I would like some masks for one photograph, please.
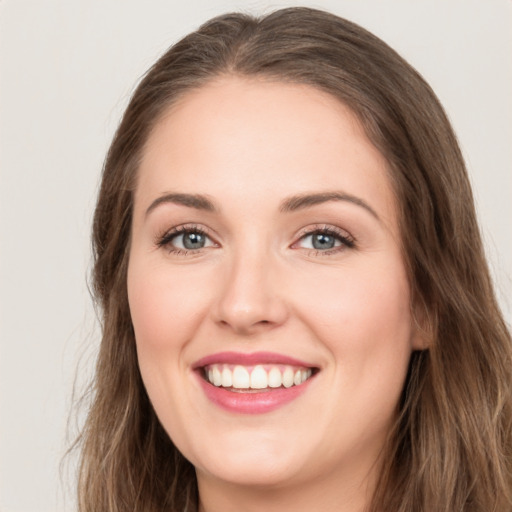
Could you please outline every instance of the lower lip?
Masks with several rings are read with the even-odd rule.
[[[296,385],[289,388],[279,388],[254,392],[234,392],[221,387],[217,387],[211,384],[198,375],[201,385],[208,399],[216,405],[230,412],[242,414],[261,414],[273,411],[296,399],[305,392],[312,378],[299,385]]]

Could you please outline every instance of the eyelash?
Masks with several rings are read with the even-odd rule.
[[[345,231],[332,226],[321,225],[317,225],[312,228],[307,228],[301,232],[296,243],[292,244],[292,248],[307,237],[321,234],[334,237],[342,244],[326,250],[312,249],[308,249],[308,255],[321,256],[328,256],[347,249],[352,249],[356,247],[356,242],[354,238]],[[162,235],[157,237],[155,244],[158,248],[166,248],[168,253],[180,256],[185,256],[191,253],[198,254],[205,248],[193,249],[182,249],[171,245],[171,242],[180,235],[188,233],[195,233],[210,238],[208,231],[201,227],[196,225],[184,225],[173,228]]]
[[[356,241],[349,233],[334,226],[321,225],[317,225],[312,228],[307,228],[301,232],[297,242],[294,242],[293,246],[297,245],[302,240],[309,236],[314,236],[320,234],[331,236],[341,242],[342,244],[331,249],[324,250],[314,249],[309,249],[307,254],[317,256],[327,256],[335,254],[348,249],[354,249],[356,246]]]
[[[202,250],[200,249],[182,249],[171,245],[171,241],[180,235],[188,233],[196,233],[204,236],[210,238],[208,231],[201,227],[196,225],[184,225],[173,228],[157,238],[156,245],[160,248],[167,248],[168,253],[180,256],[185,256],[191,252],[196,254]]]

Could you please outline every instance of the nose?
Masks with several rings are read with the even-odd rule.
[[[286,299],[279,270],[275,261],[273,263],[271,255],[266,254],[262,251],[254,251],[251,255],[247,251],[243,251],[228,262],[222,276],[222,282],[213,311],[215,321],[224,328],[228,328],[237,334],[249,335],[275,328],[285,323],[289,313]]]

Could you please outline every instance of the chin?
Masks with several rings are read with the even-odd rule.
[[[294,448],[281,436],[266,434],[246,436],[234,433],[226,438],[227,443],[222,443],[222,439],[216,438],[215,443],[215,449],[203,449],[187,458],[192,462],[198,472],[207,474],[211,477],[228,483],[247,486],[278,486],[295,480],[298,475],[303,475],[310,457],[296,448],[301,445],[294,442]]]
[[[240,486],[263,487],[279,487],[293,482],[301,472],[293,469],[293,464],[281,459],[274,459],[268,458],[261,460],[256,456],[248,455],[233,462],[228,461],[223,464],[213,464],[209,467],[200,467],[196,466],[196,471],[209,474],[211,478],[225,482],[225,483]]]

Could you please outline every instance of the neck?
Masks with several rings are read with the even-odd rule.
[[[375,474],[358,475],[352,468],[345,475],[333,474],[332,478],[315,481],[299,482],[294,485],[259,486],[238,484],[221,481],[210,475],[197,472],[199,495],[199,512],[238,512],[242,510],[246,512],[309,512],[313,510],[322,510],[322,512],[367,512],[375,486]]]

